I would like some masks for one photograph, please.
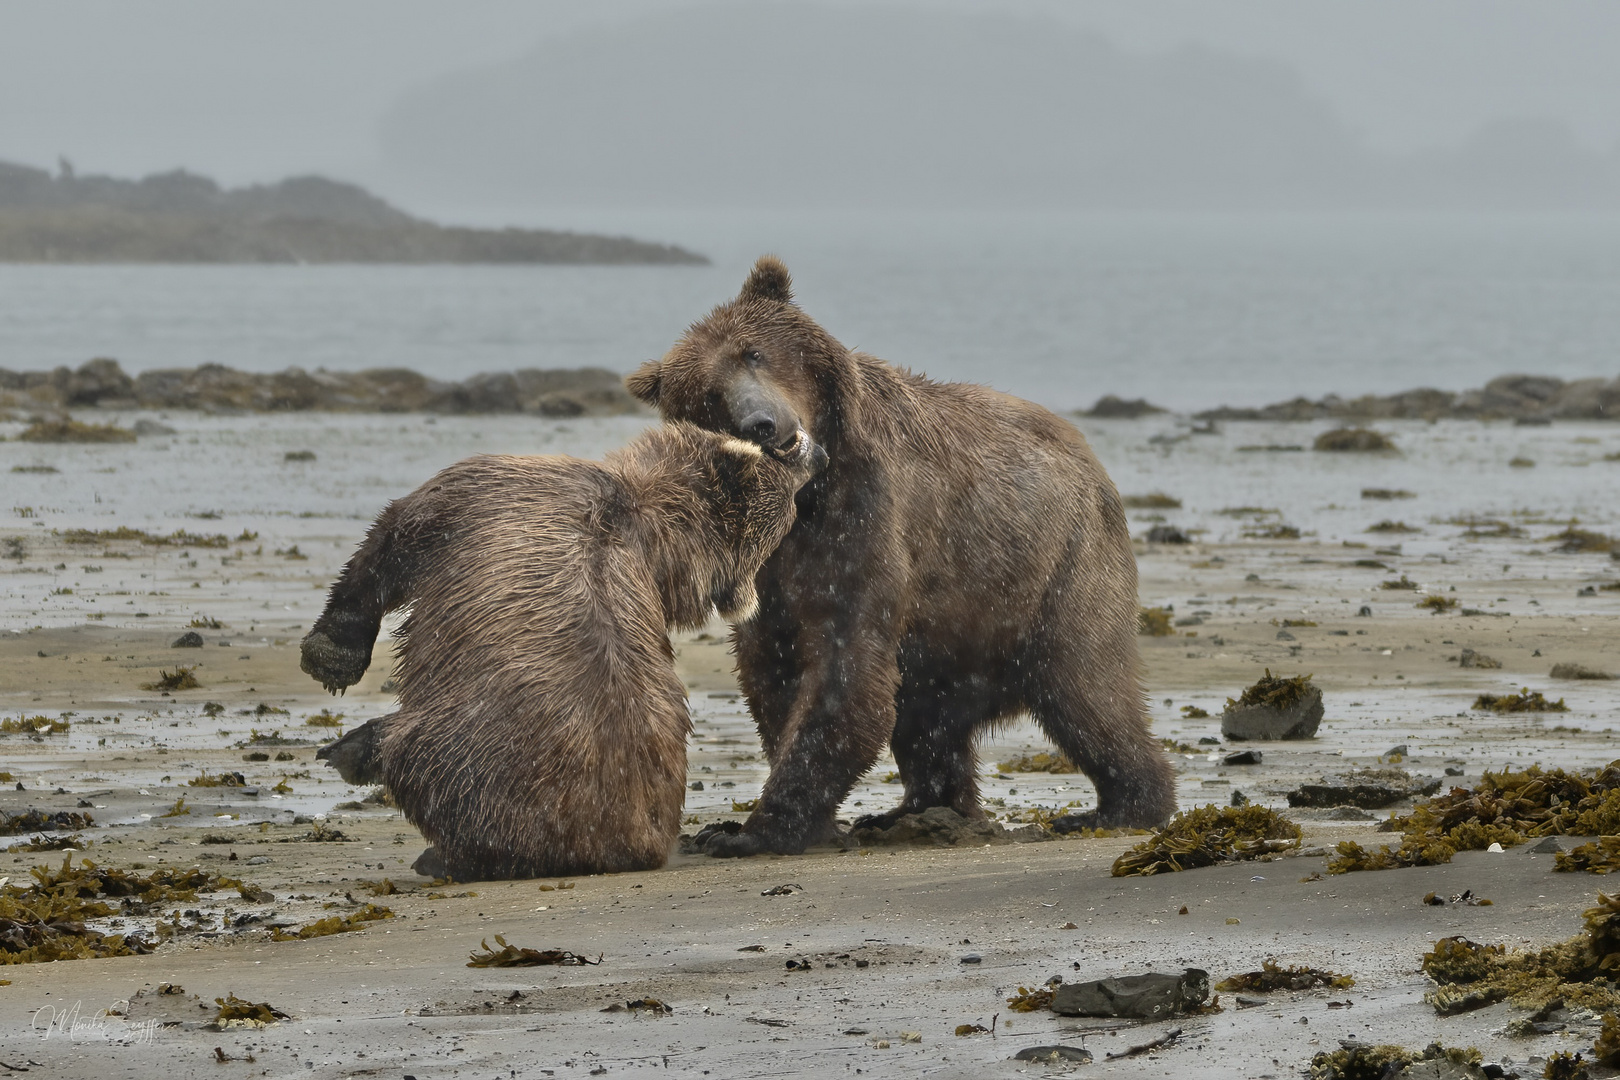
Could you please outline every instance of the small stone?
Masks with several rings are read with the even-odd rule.
[[[262,855],[256,855],[245,860],[245,864],[251,866],[263,865],[268,864],[272,861],[270,857]]]
[[[1061,985],[1054,994],[1051,1006],[1053,1013],[1068,1016],[1120,1017],[1151,1020],[1191,1010],[1200,1006],[1209,997],[1209,977],[1207,971],[1188,967],[1182,975],[1153,973]]]
[[[1023,1048],[1014,1055],[1014,1060],[1022,1061],[1056,1063],[1061,1062],[1088,1063],[1093,1060],[1093,1055],[1083,1048],[1064,1045],[1049,1045]]]
[[[1228,754],[1224,757],[1222,763],[1228,766],[1244,766],[1261,765],[1263,756],[1261,750],[1249,749]]]
[[[1291,641],[1296,640],[1295,636],[1290,633],[1286,630],[1279,630],[1276,635],[1276,640]]]
[[[1361,605],[1357,613],[1358,617],[1371,617],[1373,614],[1371,607],[1367,605]]]
[[[1530,852],[1536,854],[1557,854],[1564,850],[1562,845],[1556,836],[1546,836],[1533,846],[1529,848]]]
[[[193,629],[181,635],[171,642],[171,648],[202,648],[205,644],[203,637]]]
[[[961,956],[959,962],[962,964],[970,965],[982,963],[982,955],[971,953]]]

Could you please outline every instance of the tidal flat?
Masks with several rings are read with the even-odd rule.
[[[51,1076],[589,1076],[656,1068],[693,1075],[1047,1076],[1068,1067],[1012,1060],[1029,1045],[1084,1045],[1095,1057],[1075,1074],[1291,1077],[1341,1041],[1469,1046],[1529,1077],[1554,1050],[1590,1052],[1595,1027],[1510,1036],[1511,1003],[1442,1019],[1426,1002],[1422,955],[1448,934],[1515,946],[1546,945],[1575,935],[1606,878],[1554,871],[1549,851],[1462,852],[1446,865],[1332,875],[1326,865],[1337,842],[1394,842],[1379,823],[1412,807],[1289,809],[1288,792],[1345,769],[1400,767],[1417,778],[1473,787],[1487,769],[1600,768],[1614,758],[1620,682],[1552,677],[1555,664],[1612,674],[1620,665],[1620,564],[1598,540],[1620,533],[1620,429],[1606,423],[1378,422],[1395,452],[1330,454],[1309,449],[1332,422],[1195,424],[1174,416],[1080,422],[1131,508],[1144,607],[1166,610],[1165,635],[1140,637],[1153,728],[1173,757],[1182,809],[1243,799],[1291,814],[1305,837],[1285,856],[1137,879],[1109,876],[1132,835],[954,847],[847,847],[730,863],[677,853],[663,871],[551,881],[432,883],[408,870],[424,841],[376,792],[347,785],[313,756],[322,742],[392,708],[386,637],[362,683],[334,699],[298,670],[298,646],[339,569],[379,509],[452,461],[476,452],[602,454],[641,431],[646,418],[288,414],[235,416],[95,410],[94,420],[147,431],[134,444],[19,443],[20,423],[0,423],[0,716],[25,730],[0,735],[0,810],[91,814],[76,851],[0,852],[0,876],[15,886],[68,858],[121,868],[196,867],[246,883],[91,923],[159,942],[149,954],[0,966],[0,1060]],[[1218,981],[1272,959],[1350,974],[1354,988],[1271,992],[1253,1005],[1152,1023],[1009,1011],[1018,987],[1199,966]],[[685,831],[743,816],[767,772],[718,623],[675,640],[693,711]],[[979,752],[985,809],[1011,830],[1091,803],[1091,787],[1075,772],[1020,772],[1014,762],[1052,749],[1023,719],[985,734]],[[1326,710],[1315,738],[1247,744],[1222,737],[1221,709],[1264,673],[1313,676]],[[498,934],[517,947],[568,950],[600,965],[465,967]],[[850,793],[844,819],[889,808],[901,792],[887,756]],[[1476,698],[1526,689],[1564,703],[1566,712],[1504,713],[1474,708]],[[350,932],[276,941],[370,903],[393,912]],[[288,1014],[276,1023],[210,1022],[231,993]],[[1174,1028],[1183,1034],[1151,1052],[1109,1060]],[[1470,889],[1491,906],[1423,904]],[[184,668],[195,688],[158,689]],[[650,998],[670,1008],[605,1010]],[[1463,666],[1465,649],[1500,666]],[[1255,748],[1259,764],[1225,764]]]

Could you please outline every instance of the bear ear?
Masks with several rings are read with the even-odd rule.
[[[634,397],[655,408],[658,404],[662,374],[660,360],[649,360],[624,379],[625,386]]]
[[[784,263],[776,256],[766,255],[759,258],[741,289],[740,298],[770,300],[783,303],[792,303],[792,284],[790,275]]]

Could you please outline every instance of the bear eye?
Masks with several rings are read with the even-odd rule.
[[[757,365],[763,361],[763,355],[759,349],[750,347],[744,350],[743,355],[744,360],[751,365]]]

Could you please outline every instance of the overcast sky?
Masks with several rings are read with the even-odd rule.
[[[314,170],[371,182],[387,194],[387,176],[377,173],[377,121],[403,92],[438,75],[510,59],[587,21],[626,19],[682,0],[444,0],[0,0],[0,158],[47,166],[64,153],[81,169],[131,175],[182,165],[236,184]],[[1524,116],[1559,118],[1592,148],[1610,150],[1620,143],[1620,7],[1614,0],[1241,0],[1072,0],[1068,2],[959,0],[950,6],[1050,13],[1101,32],[1126,51],[1159,52],[1189,43],[1285,61],[1375,147],[1399,150],[1455,144],[1488,119]]]

